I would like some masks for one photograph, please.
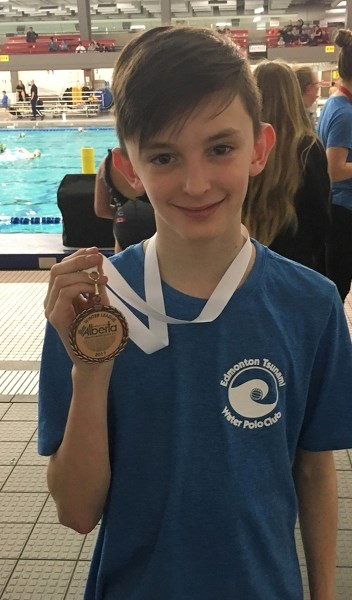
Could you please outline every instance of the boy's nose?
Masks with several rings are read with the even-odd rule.
[[[183,191],[191,196],[198,196],[202,195],[209,190],[211,186],[210,182],[209,171],[202,163],[193,163],[186,167],[184,174]]]

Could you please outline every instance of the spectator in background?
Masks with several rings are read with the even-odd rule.
[[[6,93],[6,91],[2,91],[3,95],[1,103],[2,110],[3,109],[7,111],[9,107],[9,99]]]
[[[314,128],[316,124],[316,112],[313,106],[319,96],[320,82],[317,73],[310,66],[302,65],[304,66],[296,65],[293,68],[300,86],[303,102],[309,118]]]
[[[339,88],[336,81],[332,81],[331,84],[330,88],[329,89],[329,93],[328,91],[329,96],[335,95],[339,90]]]
[[[315,270],[325,274],[325,249],[329,228],[330,184],[325,153],[311,125],[304,107],[297,78],[289,65],[280,61],[264,61],[255,68],[254,73],[263,99],[262,121],[271,124],[276,132],[276,143],[262,172],[255,177],[250,178],[248,190],[243,209],[244,223],[253,237],[280,254]]]
[[[119,166],[119,155],[113,150],[109,150],[108,155],[104,158],[99,167],[96,178],[94,200],[94,209],[97,216],[113,220],[113,230],[115,241],[115,253],[154,235],[156,228],[153,208],[146,195],[138,196],[136,192],[128,183]]]
[[[68,106],[72,106],[73,102],[72,97],[72,87],[67,87],[69,88],[66,88],[63,94],[62,99],[63,103],[67,105]]]
[[[25,91],[25,86],[21,80],[19,80],[17,85],[16,86],[16,98],[17,102],[22,102],[26,100],[27,98],[26,89]]]
[[[333,42],[341,48],[338,61],[338,70],[340,78],[339,88],[336,93],[328,98],[321,112],[318,123],[318,131],[326,151],[332,185],[332,221],[331,232],[327,245],[327,274],[336,284],[343,301],[350,290],[352,275],[352,30],[341,29]]]
[[[316,46],[324,41],[323,37],[323,33],[321,28],[319,24],[318,23],[314,23],[312,27],[311,34],[311,40],[310,45]]]
[[[88,52],[95,51],[97,46],[96,42],[93,40],[92,39],[89,43],[87,50]]]
[[[60,44],[59,45],[59,50],[65,52],[69,51],[69,47],[66,41],[67,40],[62,40]]]
[[[290,23],[285,26],[279,30],[280,38],[280,46],[287,45],[291,46],[299,43],[299,39],[300,37],[301,31],[298,25]]]
[[[79,40],[78,44],[75,50],[76,53],[84,53],[86,52],[86,48],[85,47],[80,40]]]
[[[299,33],[298,44],[301,45],[309,45],[310,43],[311,38],[310,35],[310,29],[308,26],[304,25],[301,30],[300,35]]]
[[[29,27],[27,32],[26,35],[26,39],[27,43],[35,43],[38,37],[39,37],[37,33],[34,31],[32,27]]]
[[[302,32],[302,30],[304,26],[304,22],[301,18],[297,20],[295,24],[295,26],[298,30],[300,35]]]
[[[38,114],[38,117],[39,115],[42,121],[44,118],[44,114],[37,108],[38,96],[38,89],[33,79],[30,82],[31,86],[30,91],[31,99],[32,115],[31,120],[36,120]]]
[[[51,52],[56,52],[59,50],[59,46],[56,38],[52,37],[51,36],[48,46],[48,50]]]
[[[82,87],[82,100],[86,102],[89,98],[91,94],[90,86],[84,85]]]

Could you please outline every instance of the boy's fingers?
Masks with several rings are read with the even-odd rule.
[[[89,277],[89,273],[82,271],[77,271],[72,273],[57,275],[53,281],[44,301],[44,305],[46,317],[51,313],[55,305],[59,301],[71,302],[76,297],[86,294],[95,295],[95,283]],[[108,278],[104,275],[100,275],[99,279],[97,282],[98,286],[102,286],[106,284]]]
[[[81,294],[88,294],[93,296],[95,292],[95,285],[90,276],[90,272],[94,270],[101,273],[101,267],[103,258],[97,248],[91,248],[86,250],[82,249],[52,267],[50,275],[50,279],[46,297],[44,301],[45,315],[50,322],[59,324],[66,326],[71,323],[77,311],[77,307],[85,305],[86,301]],[[103,286],[107,281],[107,277],[101,274],[97,282],[99,286]],[[105,299],[106,296],[103,289],[101,291]]]

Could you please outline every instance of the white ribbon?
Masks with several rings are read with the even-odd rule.
[[[245,273],[251,258],[252,246],[247,230],[242,226],[242,234],[246,240],[242,248],[225,273],[199,315],[192,321],[177,319],[166,315],[156,248],[156,240],[157,234],[150,239],[147,246],[145,256],[145,290],[146,300],[141,299],[108,259],[104,256],[103,263],[103,272],[108,278],[107,291],[110,304],[122,312],[128,321],[130,338],[148,355],[169,345],[169,340],[167,323],[178,325],[182,324],[211,322],[219,316],[236,290]],[[137,310],[148,317],[149,327],[143,324],[134,313],[127,307],[125,303]]]

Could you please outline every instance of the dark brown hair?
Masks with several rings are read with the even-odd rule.
[[[125,151],[125,140],[132,139],[138,141],[140,148],[149,139],[168,126],[181,127],[193,112],[212,96],[219,96],[219,113],[238,95],[253,123],[254,136],[259,135],[261,108],[260,95],[246,59],[227,37],[205,28],[163,26],[152,29],[133,39],[121,52],[114,69],[112,91],[115,105],[116,127],[121,149]]]
[[[341,48],[338,61],[338,69],[340,77],[348,81],[352,79],[352,34],[351,30],[347,29],[342,29],[338,31],[334,43]]]

